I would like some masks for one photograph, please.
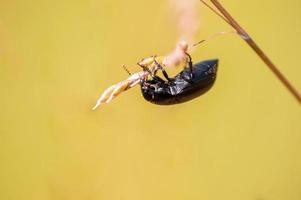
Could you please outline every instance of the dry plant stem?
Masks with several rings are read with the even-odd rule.
[[[222,14],[227,20],[234,29],[236,30],[243,40],[245,40],[247,44],[251,47],[262,60],[270,69],[276,76],[286,87],[297,100],[301,105],[301,96],[300,94],[293,86],[288,80],[278,69],[275,65],[260,48],[250,36],[225,9],[219,2],[218,0],[210,0],[214,5]]]

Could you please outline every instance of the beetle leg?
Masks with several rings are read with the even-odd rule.
[[[159,64],[155,58],[155,55],[154,57],[154,61],[156,65],[162,72],[165,78],[169,81],[171,81],[171,80],[168,75],[166,71],[162,66],[160,63]]]
[[[148,68],[144,65],[140,63],[136,63],[145,71],[146,71],[151,74],[151,72],[149,68]]]
[[[144,65],[140,63],[137,63],[143,70],[148,72],[151,77],[154,78],[154,74],[149,68]]]
[[[154,80],[161,83],[165,83],[167,81],[165,81],[161,78],[158,76],[154,76],[153,79]]]
[[[155,76],[156,76],[159,69],[155,68],[154,67],[153,74]]]
[[[193,66],[192,59],[190,55],[190,53],[189,55],[186,51],[185,54],[187,55],[188,59],[188,65],[190,70],[191,76],[192,78],[193,76]]]

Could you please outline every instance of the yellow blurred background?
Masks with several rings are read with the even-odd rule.
[[[203,96],[185,104],[173,106],[157,106],[144,101],[138,87],[126,92],[109,104],[93,112],[91,109],[102,91],[112,84],[128,77],[122,68],[122,64],[128,65],[131,71],[141,70],[134,64],[141,59],[154,54],[162,55],[172,50],[178,37],[175,25],[166,1],[112,0],[31,0],[0,0],[0,92],[0,200],[7,200],[185,200],[301,200],[301,107],[247,45],[237,36],[230,35],[215,39],[196,49],[192,55],[195,61],[219,57],[220,63],[217,80],[214,87]],[[235,16],[298,89],[301,90],[301,57],[301,4],[299,0],[280,1],[270,0],[262,1],[258,0],[248,1],[222,0],[223,5]],[[214,33],[232,29],[200,4],[202,26],[197,38],[202,39]]]

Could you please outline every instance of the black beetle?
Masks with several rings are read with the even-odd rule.
[[[215,59],[203,61],[193,65],[190,57],[188,54],[189,60],[188,65],[189,67],[184,68],[181,72],[174,77],[170,79],[167,74],[161,66],[159,67],[163,72],[164,75],[167,80],[164,80],[158,76],[154,74],[151,78],[145,80],[141,80],[140,84],[142,93],[144,98],[148,101],[155,104],[162,105],[170,105],[182,103],[193,99],[203,94],[209,90],[213,85],[215,81],[218,65],[218,59]]]

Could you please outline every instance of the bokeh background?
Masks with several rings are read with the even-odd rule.
[[[111,103],[94,112],[90,110],[101,92],[109,86],[128,77],[121,66],[126,63],[131,71],[141,70],[134,64],[140,59],[154,54],[163,55],[172,50],[178,37],[175,24],[167,1],[112,0],[30,0],[0,0],[0,199],[5,200],[128,200],[181,199],[232,200],[301,200],[301,111],[300,106],[245,43],[235,35],[221,37],[200,46],[192,54],[195,61],[211,58],[220,58],[218,78],[215,85],[206,95],[184,104],[173,106],[155,106],[143,100],[138,86],[123,94]],[[280,1],[276,0],[257,1],[222,0],[223,4],[242,24],[297,88],[301,90],[300,68],[301,36],[301,2],[297,0]],[[199,12],[202,18],[202,26],[196,38],[202,39],[216,32],[232,29],[200,4]]]

